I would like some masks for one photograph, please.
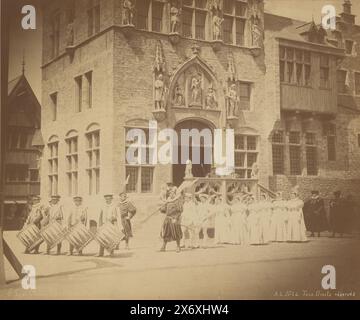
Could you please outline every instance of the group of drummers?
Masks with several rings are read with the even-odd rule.
[[[167,242],[176,240],[179,252],[181,247],[193,248],[206,247],[210,244],[262,245],[271,242],[306,242],[307,240],[303,211],[304,202],[300,199],[297,188],[292,189],[290,200],[284,200],[281,192],[277,193],[274,200],[268,198],[265,194],[260,195],[261,199],[257,202],[251,193],[240,193],[232,197],[231,201],[218,194],[209,195],[205,194],[196,194],[185,193],[182,205],[173,205],[169,207],[172,198],[176,200],[175,186],[172,191],[170,188],[166,207],[164,211],[172,218],[164,221],[162,232],[164,244],[161,250],[165,250]],[[176,227],[181,224],[181,228]]]
[[[33,253],[38,254],[40,246],[45,240],[46,244],[46,253],[50,255],[52,247],[56,247],[56,254],[61,255],[62,243],[65,238],[69,243],[69,250],[68,255],[74,255],[74,248],[81,256],[83,248],[94,238],[99,242],[99,252],[96,256],[103,256],[106,248],[112,256],[115,249],[118,249],[120,242],[125,240],[125,248],[129,250],[129,241],[132,236],[132,231],[131,220],[136,213],[136,208],[128,198],[126,192],[121,192],[119,196],[121,201],[114,203],[114,198],[112,194],[108,194],[104,195],[104,203],[100,209],[99,216],[97,223],[98,230],[95,235],[87,228],[88,216],[88,212],[87,207],[83,205],[83,198],[80,196],[73,197],[73,205],[66,216],[64,213],[64,209],[60,201],[61,197],[57,195],[52,196],[48,206],[44,206],[41,202],[40,196],[33,196],[31,200],[31,208],[23,228],[18,235],[19,239],[22,241],[26,248],[25,253]]]

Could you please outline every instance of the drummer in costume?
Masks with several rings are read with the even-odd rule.
[[[172,241],[176,241],[177,247],[177,252],[181,252],[180,243],[183,235],[181,227],[181,216],[183,209],[183,198],[182,194],[177,195],[175,190],[177,189],[173,188],[169,190],[168,198],[165,203],[161,206],[160,211],[166,215],[162,226],[161,232],[161,236],[163,240],[163,245],[160,251],[165,251],[167,243]]]
[[[43,206],[40,202],[41,199],[40,196],[33,196],[32,199],[32,204],[30,212],[25,224],[26,225],[34,224],[40,231],[41,228],[41,223],[44,217],[44,210]],[[33,249],[35,254],[39,254],[39,250],[40,244]],[[27,250],[26,248],[25,253],[30,253],[28,249]]]
[[[114,225],[117,221],[116,216],[116,207],[113,203],[113,195],[111,194],[106,194],[108,195],[104,195],[105,202],[100,211],[99,220],[99,227],[103,226],[104,224],[109,223]],[[100,257],[104,256],[105,247],[104,249],[104,247],[100,245],[99,254],[95,256]],[[113,252],[111,252],[112,256]]]
[[[79,223],[81,223],[86,226],[87,220],[87,209],[83,204],[83,200],[81,196],[76,196],[73,198],[74,202],[74,206],[71,210],[69,214],[68,221],[68,227],[71,228],[78,224]],[[73,245],[70,244],[69,249],[69,254],[67,255],[73,255],[73,251],[74,249]],[[82,250],[80,250],[78,255],[82,255]]]
[[[131,221],[131,219],[135,216],[136,212],[136,208],[128,198],[128,196],[125,190],[119,194],[120,198],[120,201],[116,209],[116,218],[118,225],[119,229],[123,231],[124,235],[123,241],[124,239],[126,244],[126,249],[129,249],[129,241],[131,237],[133,237]]]
[[[46,222],[45,225],[51,224],[55,221],[61,224],[63,223],[64,217],[63,208],[61,204],[60,203],[60,198],[62,198],[58,195],[55,195],[51,197],[50,204],[46,211],[45,217]],[[61,250],[62,244],[61,242],[57,244],[57,255],[61,255]],[[48,244],[47,249],[47,254],[50,254],[50,248]]]

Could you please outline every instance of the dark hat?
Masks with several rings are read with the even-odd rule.
[[[315,190],[312,190],[311,193],[313,195],[319,195],[319,191]]]
[[[32,194],[31,199],[41,200],[41,197],[38,195],[33,195]]]
[[[58,200],[62,197],[58,195],[53,195],[52,194],[51,199],[55,199]]]
[[[76,200],[81,200],[84,199],[80,196],[74,196],[73,199]]]
[[[113,194],[106,194],[105,193],[104,198],[113,198]]]

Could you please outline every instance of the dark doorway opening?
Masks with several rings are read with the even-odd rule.
[[[204,129],[209,129],[211,132],[211,145],[205,145],[203,137],[200,140],[200,163],[197,164],[193,162],[192,167],[192,172],[194,177],[205,177],[209,172],[210,174],[212,164],[205,163],[205,154],[208,150],[212,156],[213,136],[213,131],[211,127],[205,123],[198,120],[187,120],[182,122],[175,126],[175,130],[178,136],[178,164],[173,164],[173,182],[175,186],[180,186],[183,181],[184,181],[186,164],[181,164],[181,153],[182,148],[188,148],[188,146],[182,144],[181,137],[181,133],[180,135],[182,129],[196,129],[200,132]],[[190,136],[189,155],[190,160],[193,160],[192,139]]]

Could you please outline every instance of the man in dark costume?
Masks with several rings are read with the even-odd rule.
[[[180,252],[180,242],[183,235],[181,227],[181,216],[183,209],[183,198],[182,194],[177,195],[175,190],[177,189],[173,188],[169,190],[168,198],[162,206],[160,210],[161,212],[166,214],[162,227],[161,232],[161,236],[163,240],[163,245],[160,251],[165,251],[167,243],[172,241],[176,241],[177,247],[177,252]]]
[[[125,240],[126,245],[125,249],[129,249],[129,241],[131,237],[133,237],[131,221],[131,219],[135,216],[136,212],[136,208],[128,198],[126,191],[125,190],[119,194],[120,198],[120,201],[117,207],[117,213],[116,215],[119,228],[122,228],[122,230],[125,235],[123,239],[124,240]],[[121,222],[121,225],[118,223]]]
[[[332,232],[333,232],[332,237],[335,237],[336,233],[339,233],[341,238],[342,237],[346,230],[347,217],[347,213],[345,212],[346,208],[344,201],[344,200],[341,196],[341,191],[337,191],[333,193],[335,198],[330,201],[330,224]]]
[[[319,195],[319,191],[315,190],[311,192],[311,198],[305,203],[304,208],[304,216],[306,228],[308,230],[311,232],[311,236],[314,237],[315,232],[317,232],[319,238],[321,232],[327,230],[328,226],[324,201]]]

